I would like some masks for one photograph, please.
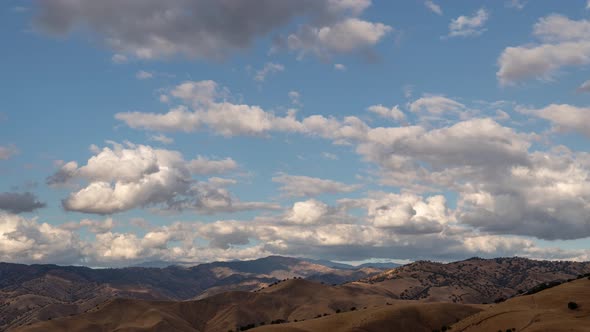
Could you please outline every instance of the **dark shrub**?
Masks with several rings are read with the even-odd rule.
[[[569,302],[568,304],[568,308],[571,310],[575,310],[579,307],[577,303],[575,302]]]

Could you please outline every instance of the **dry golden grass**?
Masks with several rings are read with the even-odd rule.
[[[365,309],[360,309],[350,312],[341,313],[307,321],[292,323],[259,327],[251,331],[256,332],[273,332],[277,331],[294,332],[328,331],[333,332],[362,332],[398,331],[429,332],[451,324],[480,310],[476,306],[448,303],[422,303],[411,301],[400,301],[391,305]]]
[[[454,325],[451,331],[456,332],[462,331],[469,332],[495,332],[515,328],[516,331],[536,332],[581,331],[590,331],[590,280],[583,278],[531,295],[517,297],[493,306]],[[568,309],[568,302],[576,302],[580,307],[575,310]]]
[[[452,324],[451,331],[480,332],[495,332],[515,328],[515,331],[590,331],[590,280],[584,278],[530,295],[517,297],[496,305],[469,305],[454,303],[429,303],[407,300],[398,300],[395,295],[382,284],[353,283],[341,286],[330,286],[303,280],[289,280],[256,292],[228,292],[197,301],[172,302],[117,299],[106,303],[87,313],[72,317],[56,319],[25,327],[19,330],[32,332],[51,331],[176,331],[218,332],[238,331],[239,327],[254,324],[258,327],[252,331],[266,332],[279,331],[295,332],[316,331],[352,332],[406,331],[430,332]],[[576,302],[580,307],[575,310],[568,310],[568,302]],[[292,323],[269,325],[271,321],[279,319]]]

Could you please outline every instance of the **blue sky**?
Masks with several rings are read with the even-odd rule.
[[[413,260],[420,259],[450,260],[476,256],[524,256],[533,258],[589,260],[590,188],[589,122],[590,5],[584,1],[418,1],[396,2],[357,0],[217,2],[195,0],[149,1],[9,1],[0,4],[1,35],[5,46],[1,54],[0,167],[0,261],[119,266],[150,260],[203,261],[252,258],[275,254],[353,261],[373,259]]]

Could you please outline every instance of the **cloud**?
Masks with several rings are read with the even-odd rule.
[[[18,152],[18,151],[15,146],[11,145],[7,145],[9,146],[0,146],[0,160],[7,160],[9,159]]]
[[[28,219],[12,214],[4,214],[0,213],[0,260],[4,261],[24,263],[50,262],[58,264],[70,264],[74,262],[80,262],[82,248],[77,235],[46,223],[38,223],[36,218]]]
[[[63,163],[59,169],[53,174],[46,178],[46,182],[48,186],[58,187],[63,185],[67,185],[76,175],[78,167],[78,162],[72,161],[67,163]]]
[[[526,5],[526,1],[524,0],[509,0],[508,2],[507,0],[506,6],[510,8],[514,8],[518,10],[523,10]]]
[[[331,180],[316,178],[313,177],[283,174],[282,173],[277,176],[273,177],[272,181],[282,184],[280,189],[285,195],[295,197],[312,196],[316,196],[327,193],[333,194],[351,192],[356,190],[360,187],[356,185],[349,185]]]
[[[47,205],[45,203],[41,202],[37,199],[36,195],[30,192],[19,193],[11,192],[4,192],[0,194],[0,210],[2,210],[15,214],[26,212],[32,212],[37,209],[45,207]]]
[[[177,222],[164,226],[153,226],[141,231],[142,235],[131,231],[123,232],[114,231],[112,219],[73,222],[55,226],[14,215],[0,215],[0,260],[34,263],[88,264],[95,266],[122,266],[150,260],[205,262],[215,260],[256,258],[273,254],[345,260],[361,260],[371,258],[422,259],[452,260],[475,256],[490,257],[519,255],[524,257],[587,260],[590,254],[589,250],[567,250],[537,247],[532,240],[517,237],[493,235],[458,224],[441,195],[425,197],[409,194],[374,193],[366,198],[341,200],[335,207],[316,200],[297,202],[283,213],[274,216],[260,217],[253,220],[219,220],[212,222],[192,221]],[[367,211],[365,216],[351,216],[346,211],[352,207]],[[78,234],[83,227],[90,227],[92,234],[81,239]]]
[[[294,91],[289,91],[288,95],[290,100],[292,104],[298,106],[302,106],[301,99],[301,94],[297,91],[292,90]]]
[[[590,32],[590,22],[586,20],[575,21],[561,15],[553,14],[546,17],[540,18],[538,22],[534,25],[534,35],[544,42],[557,42],[568,41],[587,40]]]
[[[59,226],[62,229],[72,231],[76,231],[81,229],[85,227],[89,228],[92,233],[99,234],[110,232],[113,228],[115,224],[114,220],[111,218],[107,218],[104,220],[100,221],[88,219],[84,219],[79,222],[71,222],[65,223]]]
[[[376,198],[366,200],[365,204],[368,211],[368,216],[371,223],[378,228],[393,228],[397,233],[414,234],[440,233],[443,229],[444,225],[450,222],[452,218],[446,206],[446,199],[440,195],[430,197],[425,200],[421,197],[411,194],[386,194]]]
[[[428,0],[424,2],[425,5],[429,10],[438,15],[442,15],[443,13],[443,12],[440,6],[432,1],[430,0]]]
[[[343,64],[337,63],[335,64],[334,65],[334,69],[338,71],[346,71],[347,67]]]
[[[382,31],[382,24],[362,21],[367,27],[351,27],[348,19],[355,19],[371,4],[371,0],[304,0],[300,1],[280,0],[264,0],[253,3],[234,2],[173,0],[164,2],[153,0],[123,3],[116,0],[106,0],[99,3],[91,0],[66,1],[60,0],[40,1],[35,23],[38,28],[49,34],[63,36],[78,30],[88,29],[104,41],[116,54],[143,59],[158,59],[177,56],[205,59],[222,59],[237,51],[247,49],[257,40],[268,36],[296,21],[309,29],[315,29],[311,24],[318,24],[321,29],[335,30],[327,40],[317,39],[315,43],[327,43],[327,46],[315,45],[323,48],[344,51],[359,47],[372,45],[380,38],[379,31],[370,31],[375,28]],[[347,47],[340,49],[337,45],[335,39]],[[355,33],[349,36],[342,35],[343,31]]]
[[[123,64],[128,62],[129,60],[127,56],[120,54],[117,53],[112,56],[111,61],[115,64]]]
[[[261,135],[271,131],[302,131],[301,124],[295,120],[295,112],[290,112],[283,117],[265,111],[258,106],[252,106],[244,104],[235,104],[220,98],[227,94],[226,90],[220,89],[214,81],[202,81],[196,82],[188,81],[177,86],[170,92],[170,96],[189,104],[193,107],[194,111],[190,111],[185,105],[177,107],[164,114],[133,112],[117,113],[115,118],[126,123],[129,127],[161,131],[182,131],[189,132],[198,130],[203,126],[207,126],[216,133],[228,137],[239,135]]]
[[[281,64],[273,63],[271,62],[267,62],[262,69],[256,71],[254,78],[255,81],[260,82],[264,82],[267,76],[271,74],[277,74],[275,73],[281,72],[285,70],[285,67]]]
[[[526,111],[524,112],[532,114],[549,121],[552,123],[556,131],[568,131],[577,132],[590,138],[590,108],[583,108],[565,104],[551,104],[542,109]]]
[[[160,143],[168,145],[174,143],[174,139],[162,134],[157,134],[159,135],[154,135],[150,136],[150,140],[153,141],[160,142]]]
[[[405,120],[405,114],[400,110],[398,105],[393,106],[392,108],[388,108],[380,104],[378,105],[374,105],[367,108],[368,111],[376,114],[384,118],[386,118],[391,119],[397,121],[401,121]]]
[[[141,70],[136,73],[136,78],[140,80],[144,80],[153,78],[154,77],[153,73],[142,70]]]
[[[465,105],[462,104],[456,101],[441,95],[426,95],[411,103],[409,106],[410,111],[417,113],[418,112],[425,112],[438,115],[449,112],[458,112],[462,111],[466,109]]]
[[[566,150],[559,153],[536,152],[530,155],[530,166],[514,166],[501,178],[495,179],[495,183],[483,183],[464,191],[459,202],[460,210],[459,219],[466,223],[484,231],[505,234],[527,235],[549,240],[562,239],[576,239],[590,236],[590,222],[588,218],[590,197],[590,193],[587,189],[590,170],[587,154],[576,154]]]
[[[329,213],[329,209],[327,205],[322,202],[315,200],[311,199],[306,201],[300,202],[296,202],[293,206],[292,210],[285,220],[298,224],[313,224],[318,222],[325,216]]]
[[[202,175],[213,174],[220,174],[229,172],[236,169],[238,165],[234,160],[230,158],[226,158],[221,160],[212,160],[202,156],[197,156],[197,158],[190,161],[188,165],[189,170],[194,174]]]
[[[573,239],[588,236],[582,216],[586,213],[585,192],[579,191],[576,198],[563,191],[554,191],[553,196],[546,192],[552,187],[570,187],[568,180],[555,176],[539,179],[546,187],[539,188],[541,195],[554,198],[555,202],[545,204],[561,213],[547,213],[533,193],[516,187],[512,184],[525,182],[531,189],[534,182],[522,175],[564,173],[560,165],[570,165],[573,178],[581,185],[586,185],[584,175],[590,168],[585,162],[584,155],[554,151],[546,152],[546,159],[554,160],[555,165],[544,165],[534,142],[539,139],[539,135],[518,131],[500,124],[490,117],[479,117],[481,112],[473,112],[464,117],[472,108],[444,96],[426,95],[407,105],[410,111],[435,115],[459,113],[458,120],[445,119],[444,126],[429,128],[422,125],[412,125],[372,127],[356,116],[348,116],[341,119],[319,115],[311,115],[298,120],[292,112],[286,117],[279,117],[254,106],[242,105],[239,115],[231,113],[232,123],[217,122],[207,119],[209,110],[215,109],[220,102],[214,97],[218,89],[193,89],[195,82],[190,82],[175,97],[196,108],[194,112],[188,111],[216,133],[228,136],[277,132],[284,133],[296,133],[328,140],[335,144],[348,144],[366,162],[376,167],[370,171],[380,185],[399,187],[403,194],[452,192],[463,204],[453,211],[458,226],[465,226],[494,235],[523,235],[546,239]],[[325,193],[351,192],[359,187],[334,181],[279,173],[273,180],[281,184],[283,195],[298,197],[313,197]],[[559,110],[533,113],[554,122],[554,127],[559,130],[586,131],[584,111],[575,109]],[[413,203],[401,202],[391,211],[405,211],[410,221],[415,204],[429,204],[428,197]],[[260,119],[257,130],[246,130],[240,122],[249,122],[249,114],[254,108]],[[417,229],[425,233],[448,226],[428,220]],[[226,195],[213,191],[214,202],[223,202]],[[509,201],[511,215],[500,208]],[[505,118],[503,113],[494,113],[490,116]],[[487,200],[494,203],[486,207],[480,205]]]
[[[477,36],[481,34],[487,30],[483,27],[487,21],[489,17],[489,13],[486,9],[481,8],[471,16],[460,16],[452,20],[449,26],[449,37],[462,37]]]
[[[421,233],[401,233],[390,227],[376,227],[363,222],[336,222],[324,223],[321,216],[325,210],[322,202],[302,205],[302,215],[311,217],[310,222],[283,224],[276,225],[271,222],[259,221],[241,223],[237,221],[219,221],[211,225],[205,225],[200,229],[205,229],[207,238],[218,247],[230,248],[255,241],[265,244],[260,249],[264,252],[285,255],[295,255],[343,260],[361,260],[371,258],[384,258],[413,259],[422,258],[447,260],[474,256],[491,257],[515,255],[533,257],[547,255],[553,251],[544,250],[536,246],[531,240],[512,237],[504,237],[477,233],[465,228],[447,225],[436,231]],[[582,259],[588,255],[588,251],[574,251],[560,252],[558,256],[567,256]],[[430,203],[437,207],[438,203]]]
[[[323,158],[330,160],[337,160],[339,159],[338,155],[331,153],[327,152],[323,152],[322,155]]]
[[[288,48],[293,51],[299,52],[300,56],[310,53],[318,56],[322,58],[326,58],[338,53],[348,53],[367,49],[375,45],[388,34],[393,31],[393,27],[380,23],[374,23],[354,18],[348,18],[330,25],[318,27],[312,26],[304,26],[300,28],[298,32],[292,34],[287,37],[286,42]]]
[[[590,80],[588,80],[581,84],[576,90],[576,92],[581,93],[590,93]]]
[[[503,51],[498,60],[499,69],[496,75],[501,85],[509,85],[525,79],[534,78],[548,80],[560,69],[567,66],[578,66],[590,63],[590,22],[586,20],[575,21],[561,15],[553,14],[546,17],[540,18],[534,27],[534,35],[542,42],[538,44],[512,47],[508,47]]]
[[[113,148],[105,147],[88,160],[87,164],[79,167],[76,162],[67,163],[48,179],[47,183],[55,185],[74,180],[87,180],[86,186],[72,193],[61,202],[65,210],[99,214],[111,214],[141,207],[157,206],[169,209],[191,209],[204,213],[231,212],[246,210],[276,208],[274,205],[254,202],[240,202],[226,190],[207,183],[194,180],[191,175],[216,174],[226,172],[238,166],[232,159],[212,160],[201,156],[186,162],[180,152],[162,149],[155,149],[149,146],[129,144],[125,146],[113,142]]]

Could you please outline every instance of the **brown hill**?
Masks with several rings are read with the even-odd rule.
[[[563,331],[590,331],[590,280],[583,278],[548,289],[532,295],[519,296],[502,303],[492,306],[484,311],[469,317],[452,326],[452,331],[457,332],[461,331],[468,332],[493,332],[510,330],[531,332],[550,331],[554,332]],[[567,306],[570,302],[575,303],[577,308],[571,309]]]
[[[385,291],[368,287],[361,287],[354,285],[330,286],[300,279],[281,282],[256,292],[229,292],[215,295],[204,300],[177,302],[149,301],[126,299],[112,300],[80,315],[49,320],[29,326],[21,327],[18,331],[196,331],[203,332],[237,330],[242,326],[266,324],[275,322],[309,320],[319,316],[334,314],[341,311],[349,311],[353,308],[384,307],[396,301]]]
[[[190,331],[194,332],[255,330],[263,332],[280,331],[294,332],[319,331],[351,332],[410,331],[443,331],[451,324],[451,331],[590,331],[590,280],[583,278],[529,295],[521,295],[499,304],[483,305],[470,305],[451,303],[428,303],[417,301],[392,299],[393,295],[377,285],[358,283],[336,286],[330,286],[297,279],[282,282],[255,292],[228,292],[197,301],[171,302],[116,299],[99,306],[82,315],[56,319],[21,328],[16,331]]]
[[[273,332],[277,331],[292,332],[307,332],[320,331],[343,332],[364,332],[397,331],[430,332],[451,324],[480,311],[476,306],[450,303],[421,303],[413,301],[398,301],[391,305],[357,310],[305,321],[278,325],[267,325],[253,329],[252,332]]]
[[[395,294],[401,299],[429,301],[434,302],[475,303],[492,303],[498,300],[508,298],[530,289],[541,283],[557,280],[565,280],[575,278],[579,275],[590,272],[590,262],[540,261],[521,258],[508,258],[486,259],[473,258],[468,260],[444,264],[434,262],[422,261],[402,266],[362,280],[360,281],[384,288]]]
[[[300,259],[276,256],[251,261],[219,262],[203,264],[191,267],[171,266],[164,268],[148,268],[138,267],[115,269],[92,269],[83,267],[48,265],[29,265],[0,263],[0,331],[29,323],[81,313],[107,300],[119,297],[150,300],[169,300],[173,301],[197,299],[232,290],[252,291],[268,285],[282,279],[298,277],[309,278],[320,281],[332,282],[336,278],[341,282],[359,279],[383,271],[376,269],[340,269],[326,266]]]

